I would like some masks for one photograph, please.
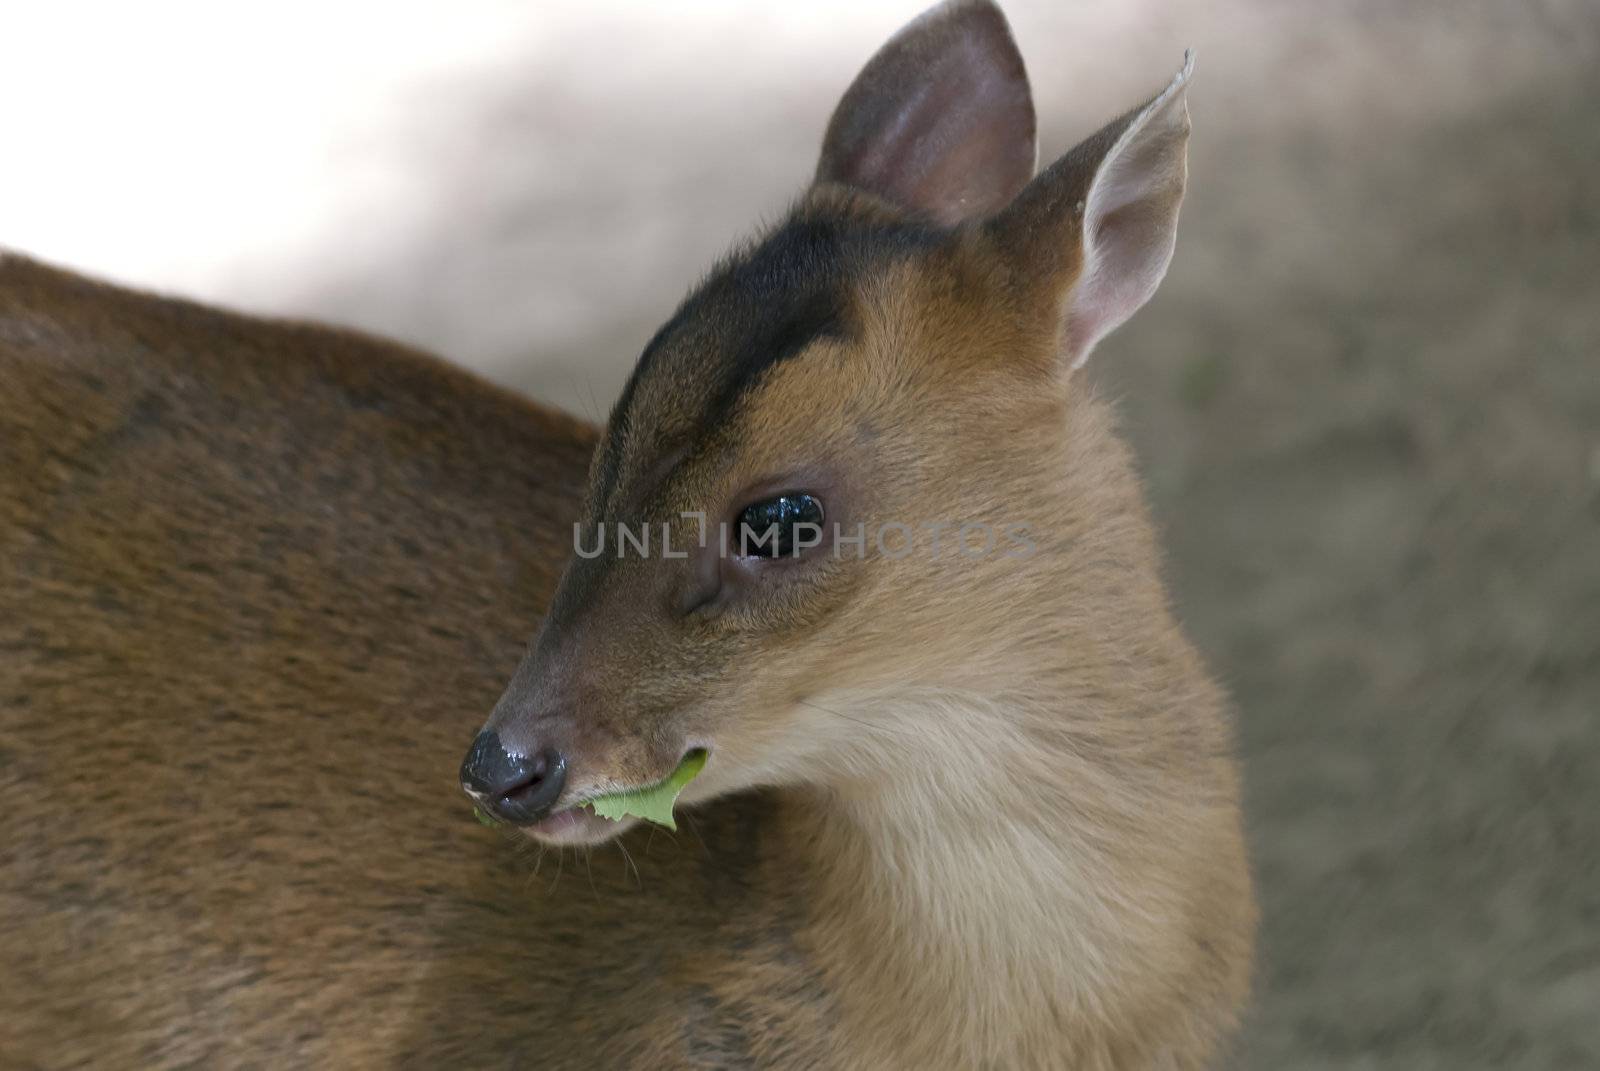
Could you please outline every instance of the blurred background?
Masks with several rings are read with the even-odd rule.
[[[1006,6],[1034,80],[1046,159],[1157,89],[1196,46],[1190,191],[1172,272],[1152,306],[1097,350],[1090,373],[1119,400],[1148,477],[1181,616],[1239,702],[1252,843],[1265,909],[1259,991],[1238,1064],[1255,1068],[1600,1068],[1600,0],[1125,0],[1011,0]],[[0,245],[109,278],[254,311],[340,321],[416,343],[590,417],[603,415],[642,344],[713,258],[799,192],[832,104],[869,53],[923,5],[906,2],[346,3],[7,5],[0,34],[5,166],[0,167]]]

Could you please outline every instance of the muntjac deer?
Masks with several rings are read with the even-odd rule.
[[[1168,266],[1184,184],[1189,71],[1035,176],[1034,111],[1021,59],[997,7],[973,0],[935,7],[887,43],[850,87],[827,129],[815,180],[786,219],[714,270],[648,345],[603,431],[546,410],[402,347],[330,328],[257,320],[118,290],[16,258],[0,262],[0,1067],[322,1067],[1179,1069],[1212,1065],[1247,993],[1254,920],[1225,702],[1170,616],[1139,485],[1110,413],[1077,371],[1098,341],[1148,300]],[[693,750],[707,761],[682,798],[678,833],[598,817],[585,801],[664,778]],[[480,732],[474,712],[490,709],[531,628],[538,634]],[[476,826],[457,780],[502,830]]]

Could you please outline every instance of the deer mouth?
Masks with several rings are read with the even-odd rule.
[[[522,827],[521,831],[534,839],[545,843],[578,845],[599,843],[614,837],[625,828],[622,824],[597,817],[584,809],[581,804],[555,812],[533,825]]]
[[[705,748],[693,748],[685,753],[669,774],[656,780],[619,786],[604,786],[574,793],[569,800],[530,821],[517,822],[519,828],[535,840],[552,844],[593,844],[609,839],[641,820],[675,830],[674,808],[681,791],[700,773],[707,761],[708,753]],[[491,808],[498,813],[503,807]]]

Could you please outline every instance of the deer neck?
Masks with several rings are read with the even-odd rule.
[[[1234,803],[1220,699],[1168,613],[1152,540],[1131,476],[1098,514],[1098,525],[1123,528],[1091,543],[1107,550],[1096,562],[1046,553],[1027,583],[1048,596],[996,641],[975,640],[973,665],[955,668],[953,682],[912,693],[828,697],[850,708],[854,730],[840,776],[816,791],[805,807],[807,872],[816,876],[814,939],[868,1045],[887,1038],[886,1061],[956,1059],[959,1066],[1059,1066],[1064,1039],[1072,1039],[1088,1067],[1140,1018],[1152,990],[1171,978],[1193,907],[1187,900],[1200,867],[1195,858]]]

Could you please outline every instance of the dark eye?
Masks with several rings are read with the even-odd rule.
[[[809,494],[796,492],[784,494],[747,506],[738,517],[736,533],[738,552],[741,557],[774,558],[793,555],[807,547],[819,545],[824,514],[821,501]]]

